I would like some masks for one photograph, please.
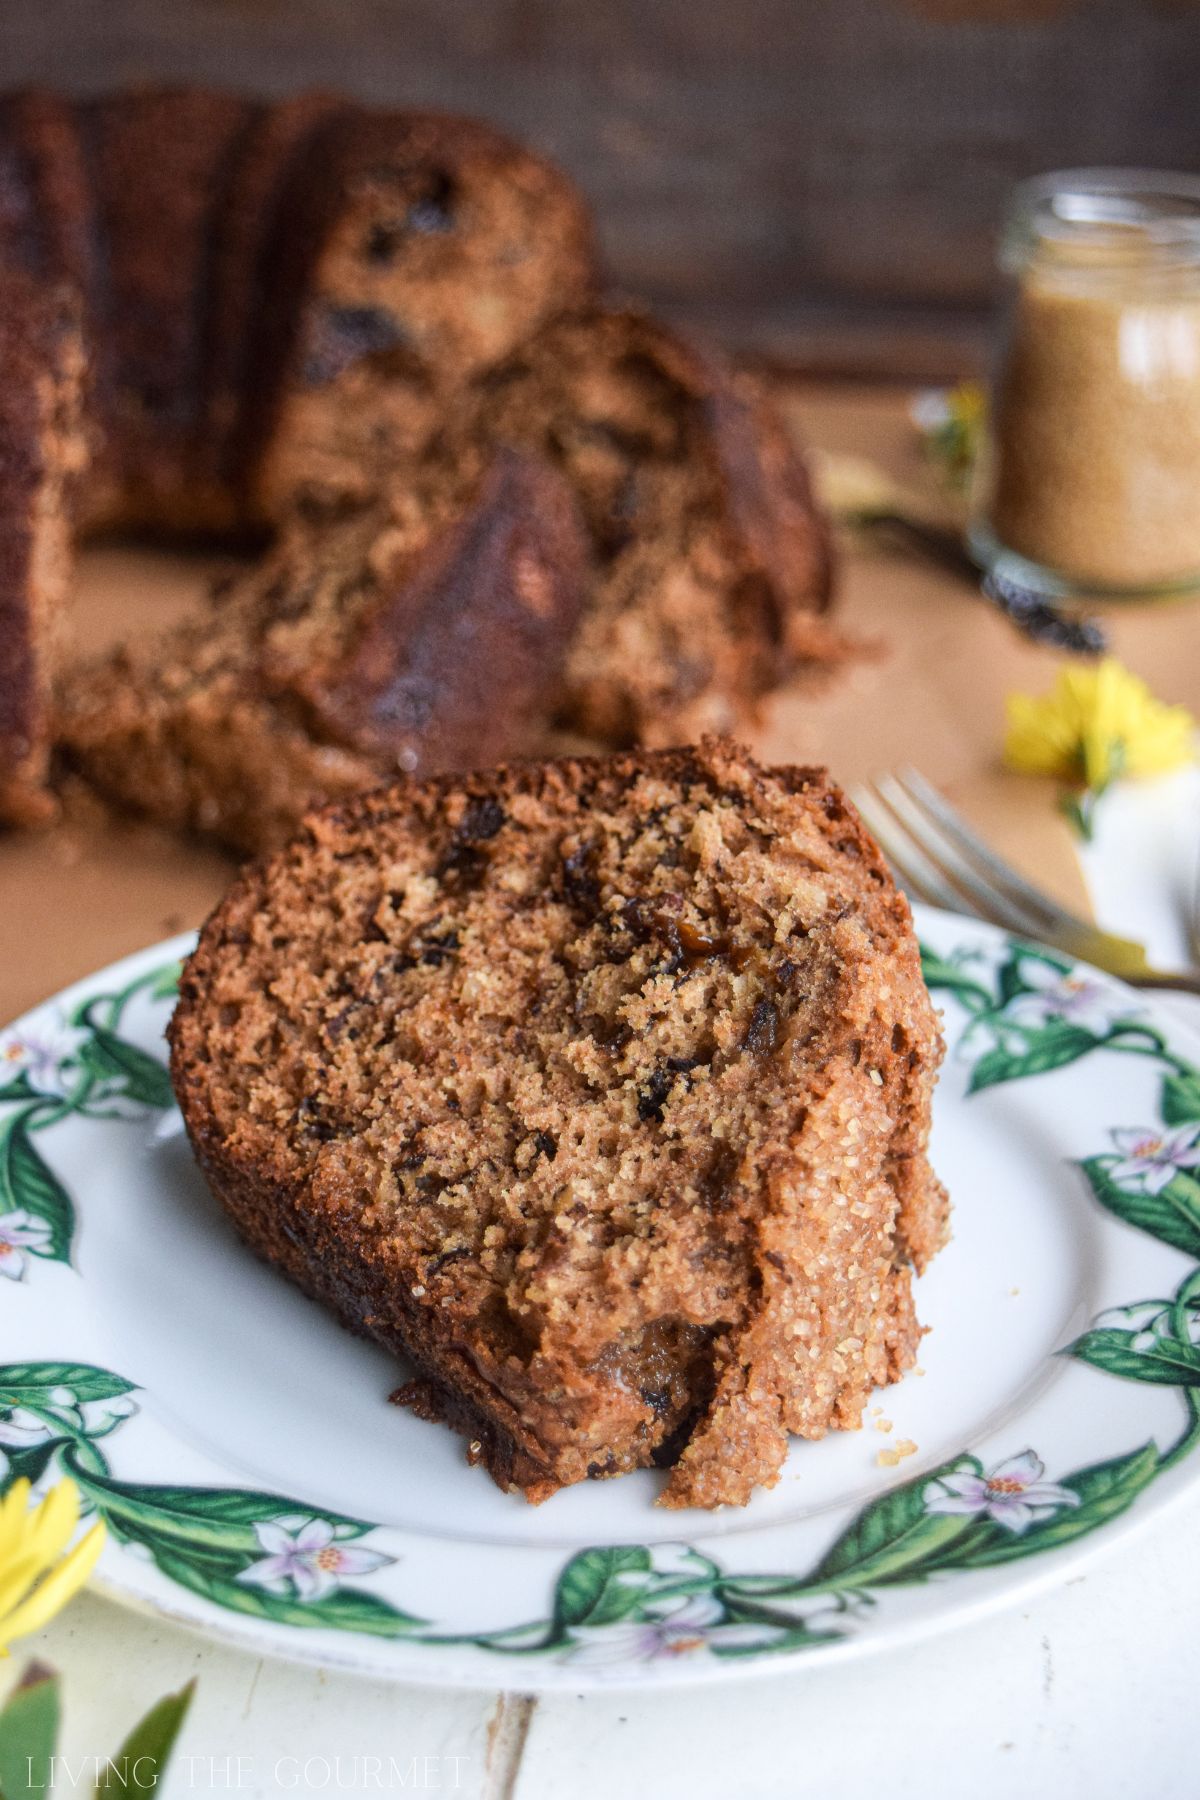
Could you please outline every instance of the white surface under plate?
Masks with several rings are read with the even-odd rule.
[[[70,1472],[111,1528],[98,1580],[113,1595],[258,1651],[446,1686],[561,1688],[710,1681],[886,1648],[1010,1603],[1065,1575],[1200,1481],[1200,1047],[1181,1026],[1127,989],[962,919],[925,911],[917,920],[950,1048],[935,1104],[934,1160],[954,1199],[954,1239],[916,1289],[926,1337],[919,1370],[875,1399],[860,1431],[795,1444],[779,1485],[740,1511],[664,1513],[653,1505],[662,1477],[650,1472],[570,1489],[536,1510],[466,1465],[461,1439],[389,1405],[397,1364],[345,1332],[241,1248],[195,1170],[164,1080],[162,1034],[183,939],[146,951],[80,984],[0,1036],[0,1278],[0,1486],[23,1473],[44,1482]]]

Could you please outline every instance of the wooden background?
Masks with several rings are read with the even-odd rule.
[[[278,94],[312,84],[335,85],[377,101],[424,103],[485,113],[550,151],[578,176],[596,203],[614,279],[739,347],[830,372],[944,374],[976,360],[992,288],[992,243],[1010,185],[1023,173],[1100,161],[1193,169],[1200,161],[1200,11],[1186,0],[696,0],[0,0],[0,73],[7,84],[44,80],[82,91],[151,78],[189,78]]]

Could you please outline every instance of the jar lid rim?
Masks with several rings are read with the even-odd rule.
[[[1102,227],[1134,228],[1147,239],[1168,249],[1200,244],[1200,176],[1157,170],[1090,168],[1053,172],[1023,181],[1015,188],[1011,217],[1016,228],[1040,238],[1065,240]]]

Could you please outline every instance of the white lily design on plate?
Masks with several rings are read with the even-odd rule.
[[[23,1073],[30,1088],[42,1095],[58,1098],[66,1097],[70,1083],[70,1074],[76,1064],[79,1047],[88,1034],[82,1030],[61,1022],[34,1027],[13,1028],[0,1034],[0,1085]]]
[[[1037,958],[1022,958],[1020,968],[1021,978],[1028,990],[1015,996],[1005,1009],[1007,1018],[1015,1023],[1037,1027],[1056,1021],[1076,1027],[1098,1037],[1105,1036],[1114,1024],[1129,1016],[1109,987],[1087,975],[1064,971]]]
[[[49,1255],[52,1243],[52,1230],[47,1222],[19,1207],[0,1214],[0,1276],[16,1281],[21,1280],[25,1273],[29,1255]]]
[[[568,1660],[600,1669],[635,1662],[646,1662],[727,1648],[768,1648],[787,1634],[782,1627],[756,1623],[724,1623],[724,1607],[712,1594],[672,1594],[643,1602],[638,1615],[597,1626],[576,1626],[569,1628]]]
[[[334,1591],[342,1577],[367,1574],[394,1562],[395,1558],[360,1547],[336,1542],[334,1528],[328,1519],[311,1517],[300,1520],[294,1532],[287,1529],[290,1519],[255,1522],[254,1534],[266,1554],[238,1574],[238,1582],[263,1587],[275,1593],[286,1593],[290,1582],[301,1601],[318,1601]]]
[[[1122,1158],[1109,1170],[1110,1178],[1117,1183],[1140,1181],[1143,1191],[1156,1196],[1166,1187],[1177,1173],[1193,1169],[1200,1165],[1200,1145],[1197,1125],[1189,1124],[1172,1130],[1159,1128],[1125,1128],[1112,1130],[1111,1137]]]
[[[1028,1525],[1064,1506],[1079,1506],[1080,1499],[1077,1493],[1056,1483],[1043,1480],[1045,1466],[1032,1450],[1027,1450],[983,1475],[970,1471],[957,1471],[940,1477],[924,1491],[925,1512],[986,1516],[1013,1533],[1022,1533]]]

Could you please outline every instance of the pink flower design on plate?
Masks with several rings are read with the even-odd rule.
[[[983,1475],[961,1470],[940,1477],[925,1490],[924,1505],[928,1513],[983,1515],[1016,1534],[1024,1531],[1029,1524],[1065,1506],[1078,1506],[1081,1502],[1077,1493],[1056,1483],[1043,1480],[1045,1466],[1032,1450],[1027,1450]]]
[[[0,1035],[0,1079],[7,1079],[23,1072],[30,1087],[40,1094],[62,1098],[67,1094],[70,1072],[74,1067],[79,1048],[87,1034],[80,1029],[62,1022],[41,1025],[35,1029],[12,1028]]]
[[[1018,994],[1006,1009],[1009,1018],[1015,1022],[1041,1027],[1054,1020],[1075,1026],[1098,1037],[1105,1036],[1113,1024],[1124,1015],[1118,999],[1106,985],[1084,974],[1066,973],[1046,963],[1031,958],[1021,961],[1021,978],[1032,991]]]
[[[335,1542],[333,1525],[322,1517],[302,1519],[293,1533],[282,1519],[255,1523],[254,1532],[265,1555],[239,1573],[238,1581],[284,1594],[290,1582],[300,1600],[317,1601],[334,1591],[342,1577],[366,1574],[392,1563],[397,1559],[367,1549]]]
[[[45,1221],[36,1217],[23,1208],[15,1208],[0,1214],[0,1276],[16,1281],[21,1280],[27,1267],[28,1255],[46,1255],[50,1250],[52,1238],[51,1228]]]
[[[723,1607],[711,1594],[677,1594],[649,1602],[642,1617],[617,1620],[604,1625],[571,1627],[569,1661],[599,1668],[635,1662],[648,1662],[722,1648],[766,1648],[786,1635],[782,1628],[764,1624],[722,1623]]]
[[[1197,1125],[1190,1124],[1173,1130],[1157,1128],[1112,1130],[1111,1136],[1123,1159],[1111,1167],[1110,1176],[1117,1183],[1140,1180],[1144,1191],[1150,1194],[1159,1194],[1179,1172],[1200,1166],[1200,1144],[1197,1140]]]

